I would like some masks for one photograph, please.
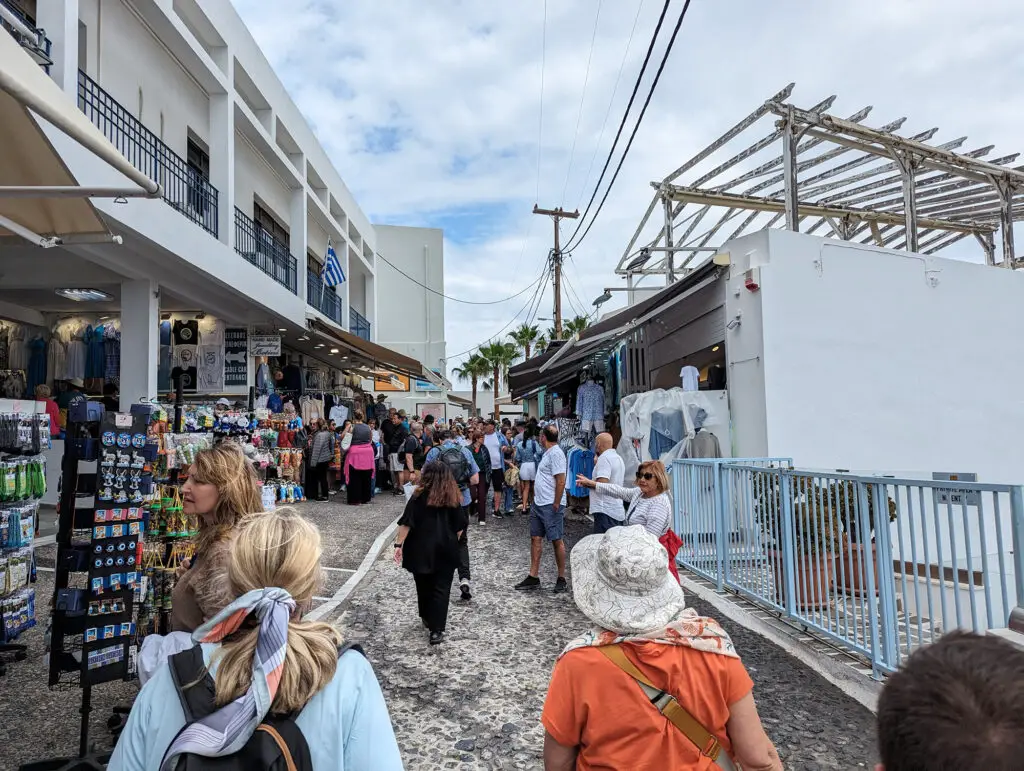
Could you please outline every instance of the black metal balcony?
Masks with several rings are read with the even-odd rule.
[[[318,310],[337,324],[342,325],[342,301],[334,289],[325,285],[321,276],[313,271],[307,271],[307,304]]]
[[[80,108],[132,165],[163,186],[163,200],[193,222],[218,238],[218,191],[212,186],[207,178],[172,150],[85,73],[79,70],[78,85],[78,100]]]
[[[371,341],[371,326],[369,321],[353,308],[350,308],[350,332],[355,335],[367,341]]]
[[[36,26],[34,21],[29,19],[20,8],[7,0],[0,0],[0,5],[6,13],[0,13],[0,26],[8,31],[22,47],[26,49],[48,74],[53,63],[51,56],[52,44],[43,31]]]
[[[292,292],[297,294],[297,261],[290,253],[287,245],[283,244],[258,225],[249,217],[236,207],[235,212],[235,249],[245,259]]]

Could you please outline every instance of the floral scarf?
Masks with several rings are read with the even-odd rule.
[[[665,645],[690,647],[696,650],[738,658],[738,654],[728,634],[717,621],[708,617],[701,617],[693,608],[685,608],[665,628],[652,630],[641,634],[622,635],[599,627],[595,627],[571,641],[558,658],[577,648],[609,646],[625,642],[638,643],[653,643]]]

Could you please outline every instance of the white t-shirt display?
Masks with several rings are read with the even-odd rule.
[[[606,479],[611,484],[619,486],[623,484],[625,472],[624,462],[620,455],[613,449],[609,449],[597,456],[592,479]],[[625,517],[625,510],[620,499],[602,491],[598,488],[590,492],[590,513],[600,512],[618,521],[623,521]]]
[[[501,453],[499,437],[497,433],[484,434],[484,444],[488,451],[490,456],[491,466],[492,469],[501,469]]]
[[[551,505],[555,502],[555,475],[567,473],[567,462],[565,454],[559,446],[555,445],[545,451],[543,456],[538,465],[534,486],[534,501],[538,506]],[[561,506],[567,505],[567,495],[563,486]],[[566,488],[569,483],[566,479]]]

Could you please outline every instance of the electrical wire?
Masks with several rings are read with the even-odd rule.
[[[582,199],[589,184],[591,176],[612,109],[617,91],[628,56],[645,0],[641,0],[638,4],[637,10],[618,72],[611,96],[594,149],[584,182],[578,197]]]
[[[597,9],[587,62],[583,88],[581,96],[576,125],[571,146],[569,162],[561,200],[563,207],[573,165],[575,152],[585,100],[598,28],[603,0],[598,0]]]
[[[516,298],[524,294],[534,287],[537,282],[532,283],[515,294],[499,300],[489,301],[470,301],[452,297],[430,287],[411,276],[385,258],[381,253],[377,252],[377,257],[403,276],[424,289],[445,299],[458,303],[470,305],[494,305],[503,303]]]
[[[691,0],[686,0],[672,33],[647,96],[616,169],[595,212],[582,236],[566,248],[571,249],[579,245],[586,237],[600,213],[620,172],[650,103],[687,12],[690,6]],[[570,242],[575,237],[575,233],[570,238]],[[582,217],[580,223],[582,226]]]
[[[547,0],[544,0],[543,13],[542,40],[542,49],[540,93],[539,123],[537,149],[537,162],[536,185],[535,202],[540,200],[539,190],[541,175],[541,166],[543,147],[542,141],[543,135],[543,122],[546,58]]]
[[[609,166],[638,92],[645,73],[653,52],[657,38],[672,0],[665,0],[664,4],[653,33],[639,73],[638,74],[631,94],[611,147],[593,192],[582,216],[579,221],[575,230],[568,240],[572,241],[582,226],[584,220],[589,212]]]

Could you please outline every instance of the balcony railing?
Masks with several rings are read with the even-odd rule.
[[[5,0],[0,0],[0,27],[6,28],[19,44],[28,51],[43,68],[48,75],[52,64],[51,51],[51,42],[45,35],[44,31],[36,27],[17,6]]]
[[[371,341],[371,326],[369,321],[353,308],[350,308],[350,332],[355,335],[367,341]]]
[[[255,222],[236,207],[235,212],[235,250],[252,264],[279,283],[286,287],[293,293],[297,293],[297,261],[290,253],[287,245],[283,244],[265,230],[257,226]]]
[[[307,271],[307,303],[318,310],[339,325],[342,325],[342,301],[333,288],[325,286],[322,277],[313,271]]]
[[[79,71],[78,84],[78,100],[80,108],[132,165],[163,186],[163,198],[171,206],[214,236],[218,238],[218,192],[202,174],[192,167],[149,130],[84,72]]]

